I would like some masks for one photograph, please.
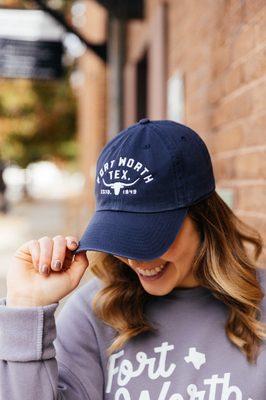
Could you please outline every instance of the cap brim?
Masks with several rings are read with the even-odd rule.
[[[180,229],[188,211],[188,207],[160,212],[142,213],[144,212],[133,212],[110,210],[99,210],[94,213],[88,225],[79,242],[79,246],[74,252],[74,254],[87,250],[100,251],[128,258],[142,260],[151,260],[160,256],[165,253],[174,240]]]

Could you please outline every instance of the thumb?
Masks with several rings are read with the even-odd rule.
[[[86,251],[85,251],[75,254],[74,259],[69,269],[68,268],[68,273],[70,274],[73,281],[75,283],[78,285],[88,266],[89,266],[89,262],[87,257],[86,255]]]

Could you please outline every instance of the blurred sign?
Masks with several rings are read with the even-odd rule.
[[[63,47],[62,40],[65,33],[64,29],[51,17],[41,10],[10,10],[2,9],[0,12],[0,77],[18,78],[51,79],[62,77],[63,69],[62,65]]]
[[[178,70],[174,75],[170,77],[167,83],[167,118],[174,121],[179,122],[184,122],[184,112],[185,114],[184,105],[185,100],[184,97],[184,80],[182,76]]]

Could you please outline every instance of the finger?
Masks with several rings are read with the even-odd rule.
[[[51,269],[54,271],[60,271],[64,262],[65,258],[66,248],[66,241],[65,237],[61,235],[58,235],[53,238],[53,251],[51,263]]]
[[[40,250],[40,246],[38,240],[34,239],[28,242],[28,248],[31,255],[32,260],[32,264],[33,264],[35,270],[38,271],[39,269]]]
[[[78,244],[78,239],[74,236],[70,236],[70,235],[65,237],[67,241],[67,245],[68,249],[73,251],[74,250],[77,248]]]
[[[30,241],[26,241],[28,242],[24,242],[15,252],[13,256],[16,258],[20,259],[29,263],[32,264],[32,259],[30,251],[29,246]]]
[[[40,273],[49,274],[51,267],[51,263],[53,248],[53,241],[50,237],[46,236],[44,236],[38,240],[40,245],[40,250],[39,269]],[[46,270],[47,272],[44,271]]]
[[[86,255],[86,251],[79,253],[75,255],[74,260],[71,265],[71,267],[66,272],[70,275],[73,286],[73,287],[77,287],[88,266],[89,266],[89,261]]]

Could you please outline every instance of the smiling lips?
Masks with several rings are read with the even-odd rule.
[[[161,265],[151,269],[146,268],[146,269],[137,268],[137,270],[141,275],[148,276],[154,276],[158,274],[159,272],[163,270],[166,264],[165,262],[165,264],[161,264]]]

